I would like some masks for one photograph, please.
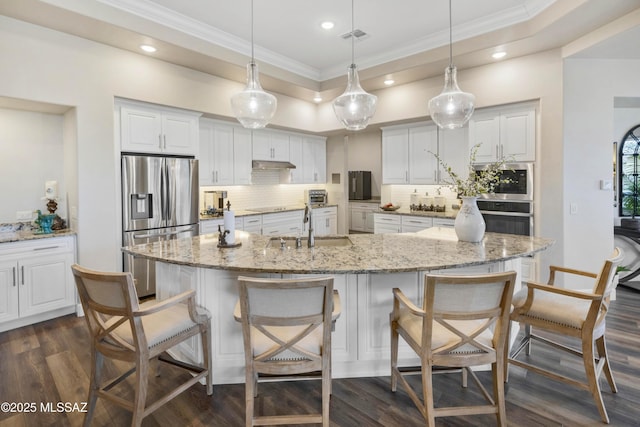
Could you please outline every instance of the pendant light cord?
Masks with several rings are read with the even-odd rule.
[[[449,0],[449,35],[450,43],[449,47],[450,59],[449,67],[453,67],[452,54],[452,0]]]
[[[354,29],[355,29],[354,24],[354,0],[352,0],[351,3],[351,34],[352,54],[352,59],[351,64],[353,65],[355,64],[354,53],[355,36]]]
[[[251,0],[251,64],[255,63],[254,58],[254,0]]]

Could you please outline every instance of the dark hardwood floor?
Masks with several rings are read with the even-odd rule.
[[[89,341],[84,318],[67,316],[0,334],[0,401],[37,406],[33,413],[0,411],[0,426],[77,426],[82,424],[84,413],[43,411],[41,404],[64,402],[80,404],[86,400],[90,368]],[[619,392],[612,394],[605,381],[601,380],[605,403],[613,426],[640,426],[640,292],[620,287],[608,317],[608,345]],[[512,426],[592,426],[603,425],[589,393],[512,367],[506,397],[508,424]],[[337,426],[424,426],[422,418],[401,386],[395,394],[390,391],[389,377],[334,379],[331,406],[331,424]],[[145,419],[143,426],[240,426],[244,424],[244,385],[214,385],[214,396],[208,397],[203,386],[196,385]],[[299,411],[319,408],[320,383],[316,381],[261,384],[258,408],[266,413],[275,413],[280,410]],[[437,375],[434,381],[438,406],[482,401],[479,391],[471,382],[468,389],[460,389],[458,375]],[[99,401],[94,426],[126,426],[131,422],[129,413],[113,405]],[[580,376],[581,363],[579,359],[550,352],[539,344],[532,357]],[[151,377],[150,394],[153,399],[186,373],[167,366],[160,377]],[[469,417],[437,419],[437,426],[479,426],[496,425],[494,416]],[[124,369],[125,365],[108,363],[106,377]],[[123,395],[132,397],[131,381],[119,386]],[[489,380],[487,373],[480,373],[481,380]],[[411,378],[417,386],[420,378],[416,376]]]

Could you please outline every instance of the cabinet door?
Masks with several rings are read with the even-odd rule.
[[[73,262],[73,254],[65,253],[59,254],[43,255],[25,259],[19,263],[20,271],[19,297],[20,317],[42,313],[75,304],[74,284],[71,274],[71,266]]]
[[[414,184],[435,184],[437,180],[438,162],[435,156],[438,152],[438,132],[436,126],[424,126],[409,129],[409,183]]]
[[[271,133],[270,139],[273,152],[271,160],[280,161],[289,161],[289,136],[288,134],[273,132],[275,133]]]
[[[291,135],[289,141],[289,161],[297,167],[288,171],[289,175],[288,183],[305,183],[305,173],[304,173],[307,163],[304,159],[303,146],[303,139],[301,136]]]
[[[272,155],[272,151],[271,147],[270,136],[268,132],[263,130],[254,130],[252,140],[252,158],[256,160],[273,160]]]
[[[198,157],[199,161],[199,185],[214,185],[215,172],[214,171],[214,149],[213,124],[202,119],[200,123],[199,140],[199,153]]]
[[[233,146],[233,183],[237,185],[247,185],[251,184],[252,163],[252,152],[251,131],[240,127],[234,127]]]
[[[182,114],[175,112],[163,112],[162,116],[163,152],[167,154],[190,155],[197,155],[198,133],[198,117],[194,115]]]
[[[250,215],[252,216],[247,216],[243,218],[243,229],[248,232],[258,234],[262,234],[262,217],[259,215]]]
[[[366,211],[361,209],[355,208],[350,208],[350,230],[365,232]]]
[[[415,232],[430,228],[433,226],[433,222],[432,218],[428,218],[407,216],[402,215],[402,225],[401,229],[403,233],[408,232]]]
[[[0,322],[8,321],[18,318],[18,262],[14,260],[12,261],[0,262]]]
[[[461,177],[466,177],[469,173],[468,167],[469,163],[468,134],[468,129],[465,127],[457,129],[449,130],[438,130],[438,149],[439,155],[445,164],[451,167],[452,171]],[[438,182],[449,179],[447,172],[439,165],[438,174]]]
[[[223,219],[212,219],[210,220],[205,220],[200,222],[200,234],[208,234],[217,233],[218,231],[218,225],[223,225],[224,223]]]
[[[163,141],[162,134],[162,122],[161,113],[157,111],[136,108],[129,106],[122,106],[120,110],[121,134],[121,150],[124,151],[154,153],[161,153]]]
[[[401,215],[375,214],[374,223],[374,231],[376,234],[393,233],[399,233],[401,230]]]
[[[382,143],[382,184],[407,184],[409,179],[408,172],[409,168],[408,159],[409,154],[408,139],[408,133],[407,129],[383,130]]]
[[[535,110],[531,109],[526,110],[503,112],[500,117],[500,129],[501,157],[505,157],[510,161],[535,161]]]
[[[476,154],[475,163],[494,162],[498,156],[500,140],[500,118],[498,113],[487,113],[474,115],[469,122],[469,150],[475,145],[481,144]]]
[[[326,183],[326,143],[324,139],[303,137],[303,181],[306,183],[317,183],[322,184]]]
[[[230,185],[234,184],[234,131],[233,127],[228,125],[218,124],[214,125],[212,134],[213,138],[213,181],[214,185]]]
[[[365,225],[364,232],[370,233],[374,233],[375,229],[375,223],[374,225],[375,216],[375,212],[373,211],[366,211],[365,214]]]

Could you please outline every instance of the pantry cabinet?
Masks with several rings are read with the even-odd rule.
[[[518,106],[495,108],[475,112],[469,122],[469,147],[480,144],[475,158],[475,163],[489,163],[505,158],[509,161],[535,161],[535,133],[536,119],[535,106],[527,104]]]
[[[198,153],[199,113],[154,105],[127,101],[118,101],[121,151],[126,152],[196,156]]]
[[[75,262],[75,237],[67,237],[50,238],[10,243],[3,243],[0,248],[0,332],[75,312],[76,308],[75,286],[70,266]]]

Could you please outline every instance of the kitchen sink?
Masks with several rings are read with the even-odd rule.
[[[348,236],[319,236],[315,238],[315,247],[343,247],[352,246],[353,244]],[[285,236],[281,237],[271,237],[267,243],[266,248],[281,248],[281,240],[284,240],[285,247],[294,248],[296,247],[296,238],[291,236]],[[307,248],[308,237],[302,237],[301,240],[302,248]]]

